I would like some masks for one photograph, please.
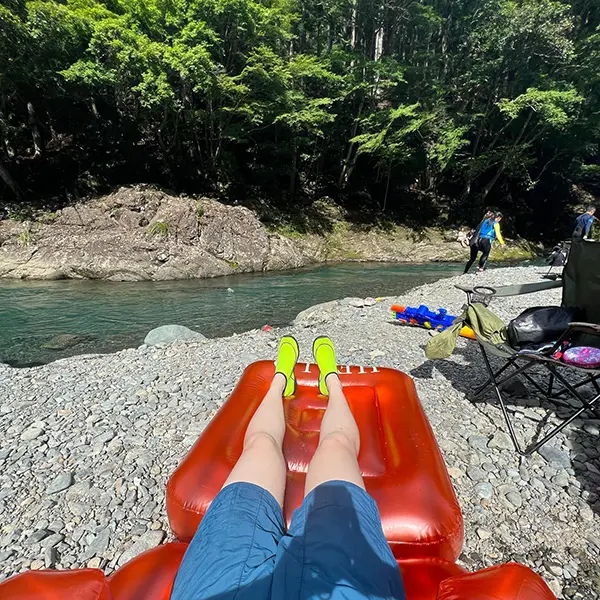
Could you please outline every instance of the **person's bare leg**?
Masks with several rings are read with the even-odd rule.
[[[328,405],[322,420],[319,445],[312,459],[308,469],[305,486],[305,496],[322,483],[334,480],[341,480],[351,482],[365,489],[364,482],[359,467],[357,459],[360,447],[360,437],[358,427],[343,392],[341,383],[337,374],[331,372],[325,380],[329,393]]]
[[[276,373],[268,392],[250,421],[245,435],[243,452],[232,470],[223,487],[238,482],[246,482],[255,484],[269,491],[281,506],[283,506],[286,478],[286,465],[282,451],[282,445],[285,433],[285,421],[282,396],[286,383],[286,377],[280,373]]]

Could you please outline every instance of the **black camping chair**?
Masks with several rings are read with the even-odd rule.
[[[562,302],[564,307],[576,308],[586,322],[571,323],[568,329],[552,347],[540,352],[517,350],[505,344],[497,346],[477,337],[477,339],[489,377],[488,381],[474,392],[474,399],[479,398],[492,387],[499,402],[515,449],[522,456],[529,456],[545,444],[586,411],[591,412],[600,417],[597,404],[600,400],[600,370],[571,365],[553,357],[568,342],[583,345],[600,347],[600,243],[582,240],[573,242],[562,280],[563,293]],[[501,388],[519,376],[523,377],[547,400],[569,410],[571,414],[554,427],[538,441],[533,441],[524,448],[520,444]],[[521,286],[508,286],[495,290],[491,288],[458,288],[466,291],[469,303],[480,301],[487,305],[493,297],[535,292],[562,284],[550,281],[546,282]],[[501,368],[494,370],[490,360],[490,355],[506,361]],[[541,373],[547,377],[545,385],[535,378]],[[591,391],[591,397],[585,397],[582,393],[586,387]],[[564,400],[565,396],[573,398],[574,404]],[[579,407],[573,412],[575,406]]]
[[[571,240],[564,240],[566,241],[559,242],[552,250],[547,258],[547,263],[549,266],[548,272],[541,277],[548,279],[557,279],[561,276],[560,273],[553,273],[552,269],[556,267],[564,267],[568,259],[571,244]]]

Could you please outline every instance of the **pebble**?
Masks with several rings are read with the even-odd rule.
[[[474,485],[474,490],[477,497],[482,499],[489,500],[493,497],[493,488],[491,484],[486,482],[481,482]]]
[[[44,568],[49,569],[54,568],[58,560],[58,550],[54,547],[47,547],[44,552]]]
[[[600,423],[598,422],[593,422],[589,421],[585,423],[583,427],[584,431],[594,436],[600,436]]]
[[[58,544],[64,539],[64,535],[58,533],[54,533],[45,538],[41,540],[40,544],[42,548],[50,548],[54,547]]]
[[[472,435],[468,437],[468,442],[471,447],[477,450],[485,451],[488,445],[489,438],[477,435]]]
[[[564,472],[560,472],[551,479],[552,482],[561,487],[568,487],[568,486],[570,482],[569,476]]]
[[[563,573],[563,567],[559,564],[552,562],[544,562],[544,567],[548,570],[554,575],[558,577],[562,575]]]
[[[548,463],[558,465],[564,468],[571,468],[571,460],[568,454],[565,452],[547,444],[538,449],[539,454],[545,458]]]
[[[47,489],[47,494],[54,494],[63,491],[68,488],[73,484],[73,477],[72,473],[68,472],[63,472],[56,476],[56,477],[49,485]]]
[[[515,492],[508,492],[510,493],[506,494],[506,498],[514,507],[518,508],[522,506],[522,499],[521,495]]]
[[[26,539],[25,544],[30,546],[36,544],[40,543],[43,539],[50,535],[50,531],[46,529],[39,529],[33,533]]]
[[[494,448],[512,450],[514,450],[514,446],[510,437],[506,434],[502,432],[497,432],[491,439],[488,444],[488,447],[493,449]]]
[[[43,429],[38,427],[31,427],[25,430],[24,430],[20,437],[22,441],[31,441],[37,438],[43,433]]]
[[[464,476],[465,473],[460,469],[455,467],[450,467],[449,469],[448,467],[448,472],[451,478],[455,479],[459,479]]]
[[[93,569],[97,569],[101,567],[102,563],[102,559],[99,557],[94,557],[89,560],[86,565],[89,568]]]
[[[94,537],[85,550],[82,555],[81,560],[85,561],[94,556],[103,554],[108,549],[110,538],[110,528],[102,528]]]
[[[150,531],[141,536],[141,537],[127,548],[120,556],[118,560],[118,565],[121,566],[132,559],[136,556],[160,544],[164,538],[165,532],[161,530]]]
[[[473,466],[466,469],[468,477],[474,481],[479,481],[487,479],[487,473],[481,468],[477,466]]]

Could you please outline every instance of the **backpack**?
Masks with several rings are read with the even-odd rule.
[[[479,231],[479,238],[494,239],[495,237],[494,227],[495,223],[495,219],[491,218],[490,219],[484,220],[481,225]]]

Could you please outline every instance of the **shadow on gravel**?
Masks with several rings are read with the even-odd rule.
[[[564,438],[569,449],[568,455],[559,450],[555,458],[560,461],[564,454],[569,460],[560,466],[572,468],[580,485],[580,495],[588,504],[596,515],[600,515],[600,412],[597,408],[595,416],[586,411],[576,422],[577,426],[570,425],[558,438]],[[454,389],[464,394],[472,404],[489,404],[499,407],[492,388],[479,399],[472,399],[474,390],[487,381],[487,375],[480,352],[475,344],[469,344],[463,347],[457,347],[451,360],[427,361],[409,373],[415,378],[422,380],[432,379],[434,368],[450,382]],[[526,434],[528,443],[540,439],[549,420],[556,416],[561,420],[574,412],[580,405],[569,409],[530,393],[523,380],[519,379],[511,383],[504,391],[508,408],[511,413],[520,412],[523,416],[522,422],[528,422],[530,427]],[[502,414],[498,412],[494,425],[508,433]],[[498,367],[503,364],[492,357],[492,367]],[[540,408],[545,411],[544,417],[531,410]],[[553,439],[541,450],[553,444]],[[600,549],[600,539],[594,541]],[[484,413],[486,417],[490,418],[489,413]]]

